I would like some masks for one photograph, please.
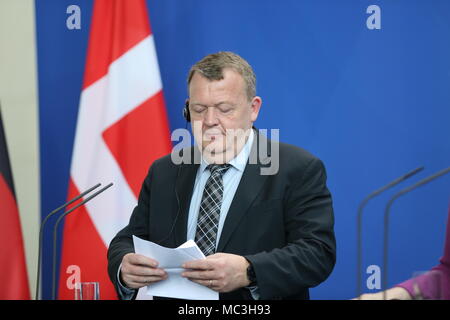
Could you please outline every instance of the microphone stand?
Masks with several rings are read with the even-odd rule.
[[[99,183],[85,191],[66,203],[55,209],[45,217],[41,224],[39,232],[38,258],[37,280],[36,291],[35,299],[39,301],[40,289],[40,283],[42,259],[43,232],[45,226],[50,217],[66,207],[84,196],[100,186],[101,184]]]
[[[388,251],[389,229],[389,225],[390,213],[391,207],[395,200],[409,192],[432,181],[433,180],[446,174],[450,172],[450,166],[428,177],[423,179],[409,187],[405,188],[397,193],[391,198],[387,204],[385,209],[384,220],[384,234],[383,257],[383,275],[382,279],[383,296],[383,300],[386,300],[387,295],[386,290],[387,290],[388,276]]]
[[[362,222],[363,210],[369,201],[370,200],[385,191],[416,174],[425,168],[422,166],[417,168],[394,180],[388,184],[382,187],[368,195],[360,204],[358,208],[357,217],[357,290],[356,295],[359,299],[362,293],[362,285],[361,281],[362,275]]]
[[[57,230],[60,223],[63,218],[81,206],[88,202],[113,185],[113,183],[111,183],[96,192],[69,210],[63,213],[57,220],[54,226],[53,231],[53,254],[52,275],[53,275],[52,280],[52,286],[53,300],[56,300],[56,255],[57,249],[56,251],[57,241]]]

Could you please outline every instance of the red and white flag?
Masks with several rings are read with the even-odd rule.
[[[30,299],[30,294],[29,290],[22,234],[18,208],[16,199],[5,136],[3,126],[1,114],[0,115],[0,242],[2,246],[0,253],[0,300],[13,300]]]
[[[79,271],[80,280],[84,282],[91,281],[100,282],[100,299],[115,299],[117,296],[107,274],[107,247],[115,234],[127,224],[132,211],[137,202],[138,193],[149,167],[154,160],[170,152],[171,146],[169,130],[161,82],[154,41],[150,26],[145,0],[96,0],[94,5],[82,93],[80,103],[72,161],[68,198],[72,198],[100,181],[103,185],[113,181],[114,186],[66,218],[63,236],[58,298],[63,299],[74,299],[73,283],[76,278],[74,274]]]

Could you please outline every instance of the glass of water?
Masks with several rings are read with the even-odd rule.
[[[98,300],[100,299],[99,292],[99,283],[97,282],[79,282],[75,284],[75,300]]]

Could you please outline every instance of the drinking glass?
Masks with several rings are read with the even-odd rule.
[[[75,284],[75,300],[99,300],[100,296],[99,295],[99,283],[97,282],[79,282]]]

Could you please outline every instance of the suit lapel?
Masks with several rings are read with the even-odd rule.
[[[239,224],[240,220],[244,217],[253,202],[262,189],[264,183],[267,178],[267,175],[261,175],[261,162],[265,163],[266,157],[260,159],[256,156],[258,151],[257,147],[259,143],[267,143],[267,138],[259,134],[256,134],[251,150],[249,159],[257,159],[257,164],[252,164],[248,162],[246,166],[237,190],[233,199],[224,224],[216,252],[222,251],[230,239],[233,232]]]
[[[176,222],[175,229],[174,239],[175,243],[175,247],[177,247],[185,242],[187,238],[187,228],[188,218],[190,203],[192,197],[195,179],[199,164],[181,164],[177,175],[177,179],[175,183],[175,187],[179,202],[178,222]]]

